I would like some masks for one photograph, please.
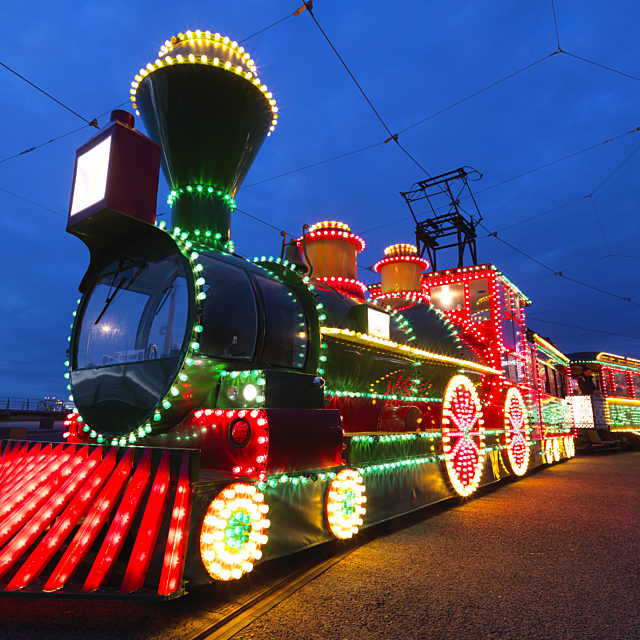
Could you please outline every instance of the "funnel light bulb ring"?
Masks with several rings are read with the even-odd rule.
[[[235,210],[237,205],[233,197],[215,185],[197,184],[192,184],[177,187],[172,190],[167,197],[167,204],[171,206],[173,202],[178,200],[182,195],[186,193],[192,196],[215,198],[220,199],[227,203],[231,211]]]
[[[194,32],[188,30],[184,33],[180,33],[165,42],[158,53],[158,58],[153,62],[148,63],[145,68],[141,68],[139,72],[131,83],[131,97],[132,107],[139,115],[136,94],[140,83],[149,75],[158,69],[177,64],[200,64],[217,67],[239,76],[253,84],[262,92],[270,107],[273,115],[273,119],[268,134],[274,131],[277,124],[278,110],[272,94],[257,76],[257,69],[254,61],[244,49],[227,37],[221,38],[220,33],[213,34],[209,31],[203,32],[199,29]],[[215,53],[220,48],[220,57],[214,55],[207,55],[201,52],[204,46],[214,50],[209,53]],[[186,55],[179,53],[173,57],[169,55],[177,47],[184,47]],[[188,51],[189,47],[193,48],[198,47],[198,55]],[[233,61],[234,55],[238,61]]]

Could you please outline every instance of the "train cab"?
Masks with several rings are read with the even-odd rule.
[[[424,274],[422,282],[423,290],[428,296],[432,307],[444,315],[457,328],[460,338],[486,365],[502,371],[502,375],[490,377],[485,380],[483,391],[485,401],[495,407],[500,406],[499,400],[507,387],[516,386],[530,408],[534,402],[532,391],[533,382],[529,348],[526,338],[526,319],[525,308],[532,302],[493,265],[480,265]],[[491,419],[497,424],[503,417],[495,414]]]
[[[576,397],[574,401],[579,407],[581,428],[603,430],[608,437],[623,437],[616,434],[625,434],[624,440],[635,440],[640,432],[640,360],[603,352],[581,352],[571,354],[571,382],[575,389]]]

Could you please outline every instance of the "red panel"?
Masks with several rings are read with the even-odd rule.
[[[41,485],[49,482],[57,474],[58,470],[70,457],[74,451],[76,447],[67,447],[64,450],[64,445],[60,444],[51,451],[43,450],[43,455],[39,463],[31,471],[27,472],[22,480],[11,492],[7,492],[3,486],[2,497],[0,501],[0,520],[13,511],[22,502],[28,499]]]
[[[40,447],[39,443],[29,452],[29,443],[24,443],[21,448],[17,448],[13,459],[11,463],[6,465],[5,472],[0,480],[2,482],[3,492],[12,489],[16,481],[20,480],[22,471],[31,461],[33,455],[39,453]],[[18,442],[18,447],[20,446]]]
[[[144,582],[166,506],[168,488],[170,479],[170,456],[169,451],[164,451],[158,468],[146,507],[121,588],[122,593],[130,593],[142,587]]]
[[[86,458],[89,451],[87,447],[83,447],[63,466],[57,472],[46,479],[46,483],[42,486],[27,500],[15,510],[10,513],[4,520],[0,520],[0,547],[33,516],[36,512],[71,474],[75,472],[81,462]],[[39,513],[31,524],[30,531],[32,531],[39,519]],[[8,546],[0,555],[0,568],[1,566]],[[66,448],[72,453],[75,446]],[[21,547],[26,546],[21,543]],[[14,544],[15,540],[10,545]]]
[[[121,503],[84,585],[83,591],[87,592],[96,590],[104,584],[118,556],[138,510],[141,504],[141,497],[146,489],[150,479],[150,468],[151,454],[150,450],[146,448],[134,472],[133,477],[127,488]]]
[[[109,516],[114,505],[118,499],[129,476],[133,461],[133,449],[128,449],[104,487],[96,501],[92,505],[91,509],[59,562],[43,588],[44,591],[54,591],[63,587],[75,571],[77,567],[83,559]]]
[[[71,488],[71,492],[76,489],[75,495],[65,510],[34,550],[21,568],[7,586],[6,590],[13,590],[23,588],[38,577],[57,550],[65,541],[68,535],[84,515],[94,498],[113,470],[116,460],[116,448],[111,448],[104,459],[77,490],[78,485]],[[78,473],[80,480],[88,474],[90,469],[89,464],[95,453],[99,457],[102,452],[102,448],[98,448],[80,469]],[[65,489],[70,484],[66,482]]]
[[[3,444],[5,445],[0,456],[0,481],[6,469],[11,462],[18,446],[17,443],[6,442],[2,442],[0,445]]]
[[[184,566],[184,560],[188,539],[188,526],[191,506],[190,467],[190,452],[185,451],[182,456],[182,460],[168,535],[158,593],[162,595],[167,595],[176,591],[181,585]]]

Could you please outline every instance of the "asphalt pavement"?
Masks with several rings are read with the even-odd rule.
[[[640,452],[584,456],[543,469],[520,480],[504,482],[461,504],[423,510],[416,518],[399,520],[382,535],[360,547],[234,636],[234,640],[284,640],[499,639],[640,639],[640,507]],[[115,640],[182,639],[195,631],[211,614],[206,599],[189,596],[178,601],[158,604],[0,598],[0,640],[63,639]]]
[[[455,508],[448,509],[407,528],[368,543],[234,636],[234,640],[477,639],[640,639],[640,452],[581,457],[537,471],[521,480],[509,482]]]

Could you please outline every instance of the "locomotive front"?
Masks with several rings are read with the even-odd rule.
[[[164,432],[204,403],[217,404],[210,395],[224,369],[258,370],[275,358],[281,366],[304,370],[312,367],[307,341],[298,338],[294,344],[281,344],[282,336],[308,334],[301,301],[264,273],[251,274],[247,263],[234,257],[230,233],[230,218],[235,205],[234,196],[266,136],[274,129],[278,116],[274,98],[258,78],[250,55],[230,39],[211,32],[189,31],[165,42],[156,61],[141,69],[132,83],[132,102],[154,140],[162,145],[161,165],[172,191],[168,199],[172,209],[171,234],[106,211],[107,222],[90,218],[70,223],[69,230],[85,241],[91,250],[91,264],[80,289],[83,293],[71,336],[70,384],[74,401],[87,426],[83,430],[99,442],[134,442],[147,434]],[[250,401],[261,395],[256,379],[237,391]],[[281,317],[273,318],[276,307]]]

